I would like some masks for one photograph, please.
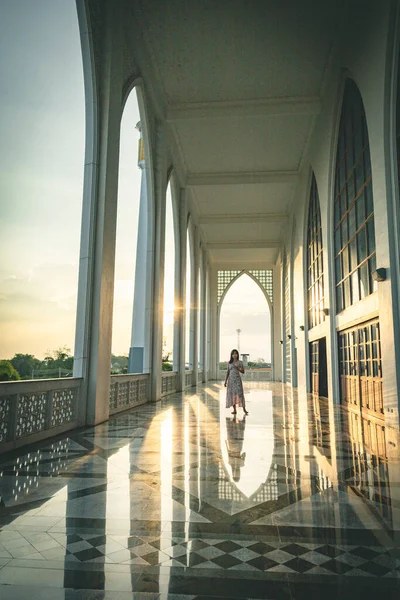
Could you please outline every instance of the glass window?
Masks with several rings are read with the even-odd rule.
[[[341,384],[341,404],[347,404],[358,405],[363,410],[375,413],[381,417],[383,410],[382,379],[382,369],[380,353],[379,322],[373,321],[346,331],[342,331],[338,333],[339,350],[339,361]]]
[[[308,297],[309,301],[308,306],[308,313],[309,329],[321,323],[326,318],[322,311],[324,295],[323,268],[323,255],[322,232],[320,210],[318,192],[315,177],[313,174],[311,186],[308,219],[307,250]],[[340,237],[339,228],[335,233],[335,245],[340,248]]]
[[[339,133],[337,156],[336,156],[335,199],[334,213],[335,223],[334,238],[336,267],[335,271],[337,291],[337,312],[341,311],[374,291],[376,286],[369,273],[375,259],[375,237],[373,213],[373,197],[368,134],[363,103],[357,87],[352,80],[348,80],[345,88]],[[346,167],[342,159],[343,153],[346,157]],[[343,184],[347,179],[347,185]]]

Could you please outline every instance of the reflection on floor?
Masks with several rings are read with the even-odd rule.
[[[397,432],[385,430],[384,421],[332,405],[326,400],[299,394],[278,383],[246,383],[249,417],[233,416],[224,407],[224,387],[213,383],[116,417],[105,423],[0,459],[0,599],[128,599],[260,598],[373,598],[380,592],[387,599],[400,598],[400,463]]]

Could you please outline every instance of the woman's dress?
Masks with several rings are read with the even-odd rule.
[[[228,377],[227,385],[226,408],[229,408],[236,405],[245,409],[245,399],[244,395],[241,375],[237,367],[243,367],[243,363],[239,361],[235,363],[228,363],[229,376]]]

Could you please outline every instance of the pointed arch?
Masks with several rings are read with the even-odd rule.
[[[176,184],[174,172],[171,166],[168,172],[168,180],[166,194],[165,251],[164,294],[163,319],[163,352],[164,358],[168,355],[170,361],[172,353],[173,364],[177,368],[177,330],[176,307],[177,286],[179,279],[179,250],[177,240],[179,233],[179,223],[177,220]]]
[[[371,164],[367,123],[362,97],[354,80],[348,78],[345,83],[337,143],[335,168],[334,193],[334,244],[336,303],[336,312],[339,313],[376,290],[376,284],[371,277],[376,268],[374,213]]]
[[[259,280],[254,276],[250,270],[245,269],[241,271],[232,279],[224,290],[222,294],[218,303],[218,310],[220,311],[225,297],[229,290],[232,286],[242,275],[246,274],[256,283],[263,293],[267,301],[272,316],[273,312],[273,308],[271,300],[269,295],[266,290],[261,284]]]
[[[317,183],[314,172],[312,172],[312,177],[308,208],[307,231],[306,245],[307,251],[305,255],[306,261],[307,287],[307,302],[308,328],[310,329],[321,323],[325,320],[325,314],[323,313],[324,303],[324,294],[323,245],[321,215]]]
[[[219,361],[221,328],[221,314],[225,298],[227,294],[232,287],[243,275],[247,275],[260,288],[267,303],[269,311],[270,325],[270,343],[271,369],[272,375],[274,372],[274,366],[273,362],[274,358],[274,320],[273,305],[266,289],[262,285],[255,275],[250,270],[244,269],[239,272],[232,278],[227,286],[224,290],[217,305],[217,329],[218,351],[218,363]]]

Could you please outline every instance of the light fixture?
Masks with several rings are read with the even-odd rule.
[[[287,337],[289,338],[287,339],[289,339],[293,338],[292,337],[289,333]]]
[[[325,316],[328,316],[329,314],[329,309],[327,308],[323,308],[322,311]]]
[[[300,327],[299,327],[301,331],[304,331],[305,329],[304,325],[300,325]]]
[[[283,340],[280,340],[280,344],[283,345]]]
[[[386,269],[384,268],[377,268],[373,273],[372,271],[372,276],[373,280],[377,282],[381,282],[386,280]]]

